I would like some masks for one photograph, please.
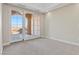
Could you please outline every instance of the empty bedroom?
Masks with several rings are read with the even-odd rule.
[[[4,3],[0,4],[0,10],[1,8],[2,10],[2,45],[1,50],[2,48],[2,54],[5,55],[78,55],[79,53],[79,4],[77,3]],[[1,10],[0,11],[1,13]]]

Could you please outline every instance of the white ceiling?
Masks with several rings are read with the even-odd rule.
[[[13,3],[15,4],[11,4],[14,5],[28,9],[35,11],[36,11],[40,12],[45,13],[52,10],[62,7],[69,4],[64,3]]]

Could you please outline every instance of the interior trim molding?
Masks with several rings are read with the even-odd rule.
[[[10,43],[20,42],[24,40],[19,40],[21,41],[13,41],[5,43],[2,45],[5,46],[12,44]],[[27,37],[27,41],[30,40],[42,38],[39,36],[38,37],[28,38]],[[25,38],[24,41],[26,41]]]
[[[51,39],[61,42],[68,44],[73,45],[79,46],[79,44],[77,43],[64,40],[53,37],[46,37],[44,38]]]

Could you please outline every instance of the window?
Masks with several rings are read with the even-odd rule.
[[[17,14],[13,14],[12,16],[11,14],[11,30],[12,34],[18,34],[22,32],[22,19],[23,19],[21,15]]]

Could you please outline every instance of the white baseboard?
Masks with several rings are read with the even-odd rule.
[[[79,43],[67,41],[67,40],[60,39],[53,37],[48,37],[42,36],[42,38],[45,38],[54,40],[65,43],[73,45],[79,46]],[[3,45],[3,46],[10,45],[11,42],[9,42],[4,44]]]
[[[19,42],[23,40],[14,40],[16,41],[11,41],[3,44],[3,46],[6,46],[11,44],[12,43]],[[40,36],[36,36],[34,37],[28,37],[27,40],[32,40],[33,39],[40,38]],[[24,40],[26,40],[25,38]]]
[[[62,39],[60,39],[53,37],[46,37],[44,38],[51,39],[61,42],[73,45],[79,46],[79,43],[67,41]]]

